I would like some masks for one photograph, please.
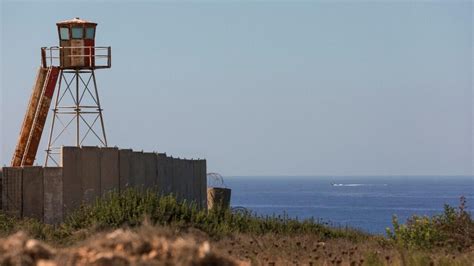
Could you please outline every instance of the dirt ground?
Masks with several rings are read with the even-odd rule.
[[[114,231],[100,233],[90,236],[85,240],[68,247],[57,247],[28,237],[25,233],[19,232],[0,240],[0,265],[41,265],[45,266],[62,265],[244,265],[473,265],[474,257],[474,249],[460,253],[441,251],[408,253],[387,245],[382,244],[378,241],[367,241],[363,243],[354,243],[344,240],[321,241],[312,236],[282,236],[274,235],[254,236],[239,234],[218,239],[209,238],[205,233],[194,229],[190,229],[183,231],[146,226],[136,229],[118,229]]]
[[[382,244],[377,241],[369,241],[361,243],[355,243],[341,239],[326,241],[317,240],[309,236],[287,237],[283,236],[268,235],[257,237],[242,235],[231,238],[226,238],[213,243],[221,251],[228,254],[233,258],[240,260],[247,261],[254,265],[374,265],[466,265],[473,266],[474,256],[474,250],[461,253],[457,252],[435,251],[428,252],[414,251],[409,252],[398,249],[389,245]]]

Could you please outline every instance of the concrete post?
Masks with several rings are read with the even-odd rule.
[[[207,193],[208,207],[209,210],[216,208],[221,208],[225,209],[230,207],[231,193],[231,189],[226,188],[222,188],[212,187],[207,189]]]

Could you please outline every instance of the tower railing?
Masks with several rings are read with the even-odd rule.
[[[73,69],[78,68],[91,68],[96,69],[107,68],[111,68],[111,47],[101,46],[84,46],[64,47],[55,46],[51,47],[41,47],[41,62],[43,67],[61,67],[61,58],[84,58],[84,62],[88,62],[87,66],[75,67],[73,66],[64,68],[69,68]],[[77,51],[79,49],[83,49],[81,54],[72,54],[73,51]],[[61,55],[61,51],[69,51],[62,54]]]

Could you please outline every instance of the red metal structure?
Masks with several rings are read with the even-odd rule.
[[[18,142],[13,156],[11,166],[28,166],[33,165],[44,126],[57,81],[58,76],[60,71],[58,67],[40,67],[29,103],[28,108],[22,126]]]
[[[95,75],[95,69],[111,68],[111,47],[95,47],[96,23],[76,18],[57,23],[60,46],[41,48],[41,63],[27,109],[11,164],[13,166],[30,166],[34,163],[48,113],[56,89],[57,93],[53,110],[53,115],[49,137],[45,166],[51,160],[54,164],[60,165],[56,157],[59,153],[60,145],[59,141],[64,132],[72,125],[76,125],[75,136],[75,146],[81,146],[87,136],[94,135],[98,141],[100,146],[107,146],[104,124]],[[62,121],[62,116],[72,116],[66,124]],[[55,131],[58,123],[63,126],[61,130]],[[66,97],[71,100],[69,105],[64,104]],[[94,127],[99,120],[100,126],[99,131]]]

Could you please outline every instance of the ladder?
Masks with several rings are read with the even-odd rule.
[[[10,166],[32,166],[34,162],[48,113],[60,71],[59,67],[49,66],[51,67],[39,67],[36,79],[23,122],[20,133]]]

